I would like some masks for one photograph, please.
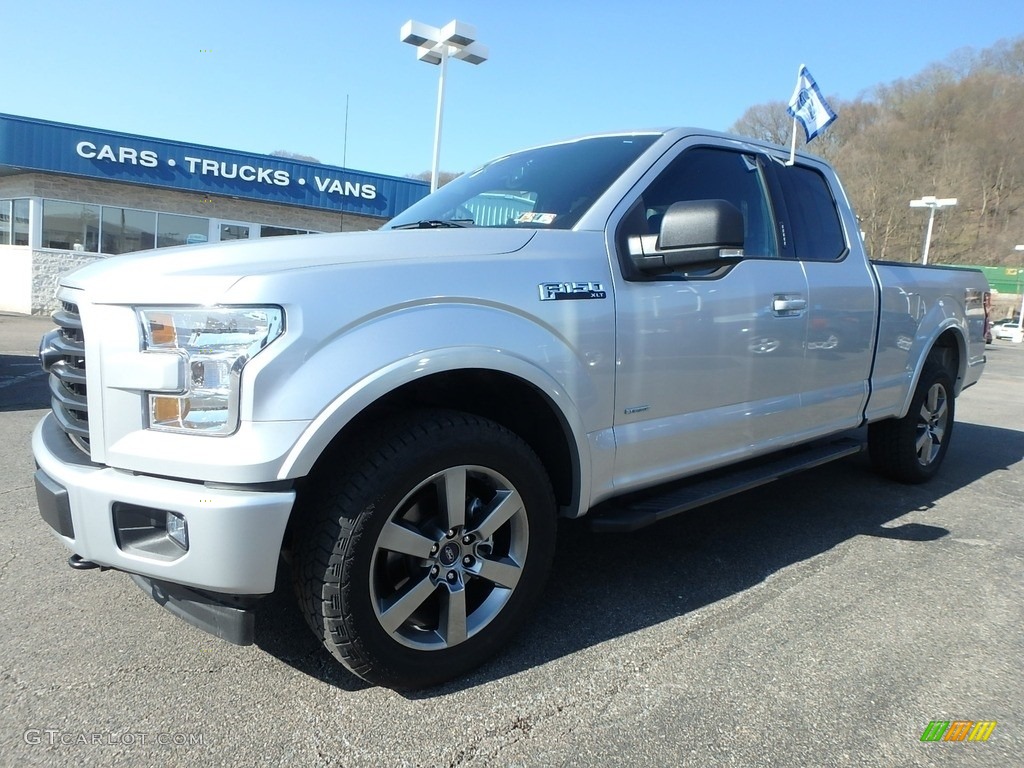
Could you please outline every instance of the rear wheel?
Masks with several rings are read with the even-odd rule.
[[[890,419],[870,424],[868,434],[868,444],[872,463],[880,473],[902,482],[923,483],[936,474],[945,456],[953,432],[955,403],[952,378],[947,370],[931,360],[925,365],[907,415],[899,419]]]
[[[380,437],[363,446],[363,459],[346,472],[320,483],[305,502],[295,549],[294,574],[297,594],[308,623],[330,652],[357,675],[371,682],[402,688],[417,688],[447,680],[473,668],[497,651],[524,622],[541,592],[554,555],[556,502],[543,466],[527,444],[497,423],[459,412],[427,411],[408,416],[382,430]]]

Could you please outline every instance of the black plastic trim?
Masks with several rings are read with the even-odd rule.
[[[75,537],[68,493],[66,489],[47,475],[40,469],[35,472],[34,477],[38,507],[43,520],[62,536],[71,539]]]
[[[244,646],[254,644],[255,615],[251,609],[239,604],[248,599],[254,602],[255,598],[225,595],[221,599],[180,585],[153,579],[137,574],[128,574],[136,584],[166,610],[188,623],[214,636],[236,645]],[[226,601],[233,601],[234,606]]]
[[[605,502],[592,510],[590,518],[592,530],[603,532],[632,532],[667,518],[757,487],[798,472],[861,452],[865,446],[859,439],[845,437],[830,441],[820,441],[784,450],[719,470],[696,476],[687,480]]]

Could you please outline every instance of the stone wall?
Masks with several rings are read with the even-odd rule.
[[[60,277],[76,268],[83,266],[103,257],[96,254],[48,250],[44,251],[34,250],[32,256],[31,314],[36,315],[48,315],[58,308],[56,292]]]

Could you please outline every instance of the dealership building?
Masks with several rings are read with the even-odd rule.
[[[41,314],[54,310],[54,295],[60,275],[97,259],[146,249],[275,236],[374,229],[430,192],[426,182],[265,155],[261,155],[0,114],[0,311]]]

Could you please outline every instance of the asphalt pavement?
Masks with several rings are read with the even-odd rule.
[[[278,591],[258,609],[256,645],[235,648],[192,628],[161,609],[120,572],[71,571],[64,548],[38,516],[32,480],[31,429],[46,410],[46,384],[33,358],[47,319],[0,315],[0,644],[0,765],[465,766],[1018,766],[1024,753],[1024,530],[1024,345],[994,344],[982,382],[958,399],[958,424],[941,475],[924,486],[898,486],[873,474],[864,455],[848,458],[627,535],[597,534],[578,522],[561,525],[557,563],[542,605],[504,654],[464,679],[411,696],[368,686],[339,668],[303,625],[282,570]],[[920,735],[934,721],[996,721],[987,742],[923,742]]]

